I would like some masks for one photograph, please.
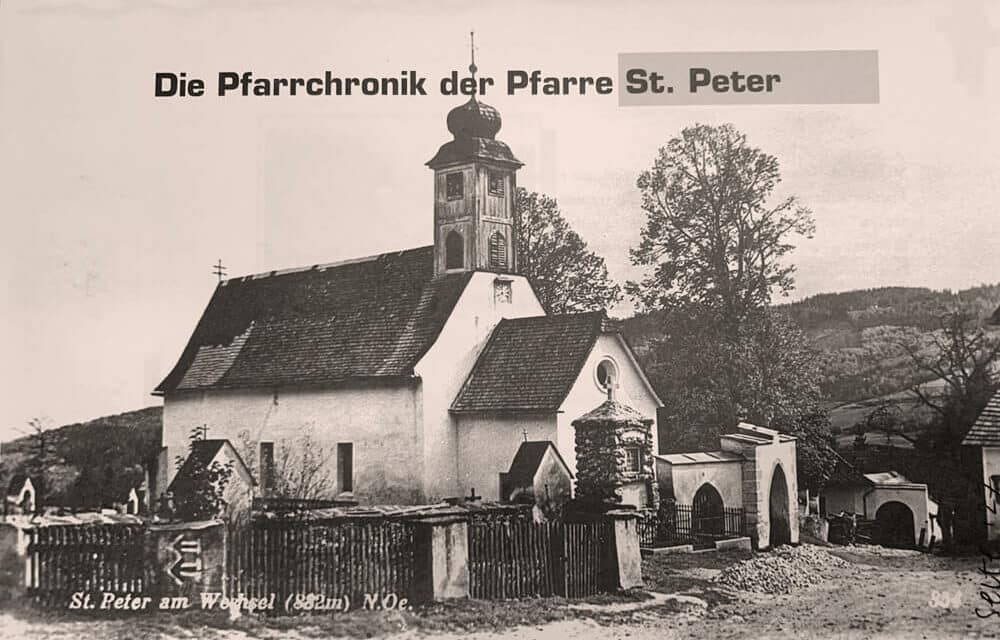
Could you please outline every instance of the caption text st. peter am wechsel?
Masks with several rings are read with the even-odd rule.
[[[70,596],[67,606],[70,610],[130,611],[134,612],[149,611],[182,611],[192,609],[245,612],[250,613],[283,610],[287,612],[347,612],[358,608],[364,610],[409,610],[411,606],[409,600],[394,593],[376,593],[364,594],[358,602],[353,602],[348,595],[334,596],[317,593],[290,593],[279,598],[275,592],[260,596],[249,596],[242,594],[227,596],[220,592],[201,592],[195,600],[185,596],[166,596],[158,597],[110,592],[100,592],[94,593],[79,591]]]
[[[439,95],[488,95],[499,86],[493,77],[461,77],[457,70],[435,82],[413,70],[403,70],[396,76],[339,76],[328,70],[322,74],[306,77],[282,77],[260,76],[251,71],[218,71],[213,87],[206,79],[183,72],[156,72],[155,77],[155,97],[202,97],[206,95],[252,97],[302,96],[426,96],[436,87]],[[678,86],[690,93],[708,92],[723,93],[751,93],[772,92],[783,81],[780,73],[749,73],[738,70],[715,71],[704,67],[691,67],[680,83],[654,70],[639,68],[627,69],[624,75],[624,91],[633,95],[650,94],[672,94]],[[614,92],[615,80],[609,76],[561,76],[545,75],[539,70],[508,70],[503,87],[508,95],[608,95]]]

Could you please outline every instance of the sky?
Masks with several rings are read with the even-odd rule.
[[[7,292],[2,307],[0,440],[13,437],[34,417],[54,426],[160,403],[149,393],[173,366],[217,283],[210,266],[221,258],[232,276],[333,261],[430,244],[432,231],[431,171],[423,165],[448,138],[444,115],[464,99],[437,94],[415,97],[155,98],[153,74],[167,70],[213,81],[218,71],[253,71],[256,76],[393,75],[410,68],[434,80],[468,64],[468,31],[475,29],[479,72],[502,79],[507,69],[538,69],[547,75],[616,75],[619,52],[874,49],[879,51],[880,104],[834,105],[619,107],[617,95],[509,96],[496,89],[481,98],[503,114],[502,138],[525,164],[517,183],[556,198],[572,227],[603,257],[619,283],[641,276],[628,257],[644,221],[635,180],[665,142],[693,123],[733,123],[757,146],[780,159],[783,179],[776,195],[795,195],[814,212],[816,237],[798,242],[791,259],[797,267],[796,299],[817,293],[892,285],[958,289],[1000,280],[1000,117],[1000,2],[630,2],[616,7],[596,2],[177,2],[2,0],[0,4],[0,239]]]

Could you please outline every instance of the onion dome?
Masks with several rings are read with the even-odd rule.
[[[515,157],[508,146],[495,138],[501,127],[501,116],[496,108],[478,101],[474,96],[465,103],[452,109],[447,116],[447,126],[454,139],[441,146],[436,155],[426,164],[433,169],[475,161],[488,161],[498,165],[515,169],[521,167],[522,163]]]
[[[501,115],[494,107],[480,102],[473,96],[468,102],[453,109],[447,114],[447,129],[454,135],[455,139],[466,138],[485,138],[494,139],[501,127]]]

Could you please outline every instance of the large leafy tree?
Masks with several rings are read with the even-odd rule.
[[[561,213],[556,200],[548,196],[518,188],[516,196],[517,236],[520,272],[531,280],[541,303],[550,314],[605,309],[622,299],[621,288],[609,278],[604,258],[590,251],[584,241],[569,225]]]
[[[643,280],[628,284],[629,293],[646,309],[661,311],[663,339],[651,347],[649,368],[665,402],[660,443],[667,450],[689,450],[717,446],[717,436],[741,420],[775,426],[800,435],[800,480],[804,486],[819,487],[828,475],[836,458],[830,447],[829,425],[817,403],[819,395],[817,361],[797,326],[770,307],[772,296],[792,290],[794,267],[785,261],[795,235],[810,236],[814,229],[811,213],[792,196],[772,202],[772,194],[781,178],[777,159],[748,144],[745,136],[730,125],[717,126],[700,125],[688,128],[661,148],[651,168],[641,174],[637,182],[647,218],[637,247],[632,250],[633,263],[648,269]]]
[[[782,260],[792,248],[791,235],[811,236],[815,228],[811,214],[793,195],[772,203],[772,193],[781,180],[777,158],[749,145],[745,136],[728,124],[720,126],[698,125],[687,128],[661,148],[651,168],[641,174],[636,184],[642,193],[642,206],[648,217],[638,246],[631,251],[634,264],[650,267],[647,277],[630,287],[632,293],[649,308],[697,305],[711,307],[727,322],[739,322],[747,312],[769,305],[773,293],[788,293],[793,287],[794,267]]]

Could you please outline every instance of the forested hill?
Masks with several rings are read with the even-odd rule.
[[[925,288],[891,287],[815,295],[796,302],[777,306],[787,313],[806,331],[841,329],[857,332],[867,328],[890,325],[912,327],[928,330],[937,329],[942,309],[956,304],[973,309],[980,318],[989,318],[1000,306],[1000,283],[980,286],[956,292],[948,290],[939,291]]]
[[[955,292],[947,290],[938,291],[925,288],[891,287],[815,295],[793,303],[781,304],[776,307],[789,315],[804,331],[813,347],[820,352],[822,375],[821,385],[825,396],[833,404],[851,402],[894,393],[926,379],[914,367],[911,359],[901,345],[905,343],[928,346],[932,331],[938,328],[942,311],[958,304],[974,311],[977,317],[985,321],[1000,313],[1000,282]],[[638,315],[625,321],[624,330],[642,359],[649,347],[657,339],[660,324],[658,313]]]
[[[47,475],[49,503],[82,508],[93,508],[110,505],[142,479],[143,473],[142,465],[159,451],[162,427],[162,407],[154,406],[138,410],[63,426],[46,432],[47,441],[54,444],[49,458]],[[0,465],[0,480],[5,488],[11,473],[26,473],[29,460],[37,453],[37,441],[27,436],[2,444],[2,461]]]

